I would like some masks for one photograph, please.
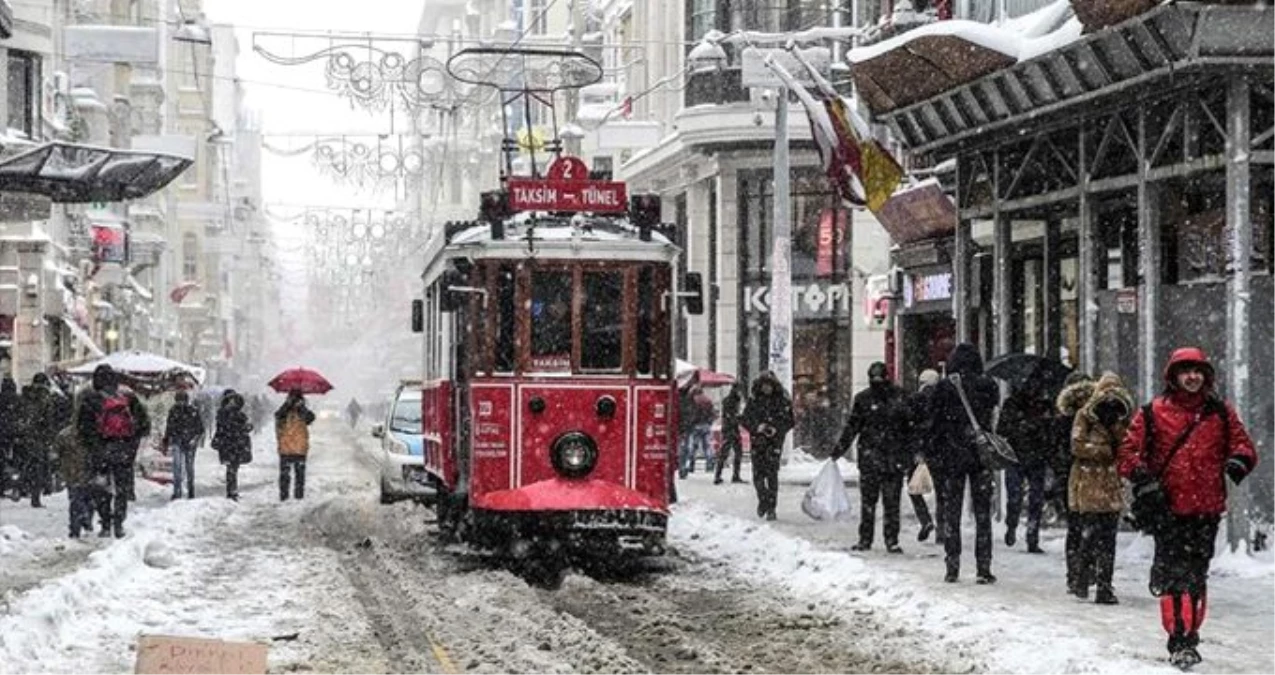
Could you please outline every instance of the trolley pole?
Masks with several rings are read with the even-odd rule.
[[[777,92],[773,162],[774,185],[773,208],[773,243],[771,268],[769,366],[787,392],[795,397],[793,390],[791,278],[790,171],[788,127],[788,88],[780,85]],[[790,436],[785,445],[790,448],[791,440]]]

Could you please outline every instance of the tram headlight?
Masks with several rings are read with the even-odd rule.
[[[551,450],[551,457],[555,470],[564,477],[573,478],[583,477],[592,471],[596,464],[598,455],[596,443],[586,434],[574,431],[563,434],[554,441]]]

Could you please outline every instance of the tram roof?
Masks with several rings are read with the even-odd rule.
[[[627,218],[577,214],[566,216],[524,211],[505,220],[503,238],[493,238],[491,224],[480,221],[473,221],[458,231],[448,241],[437,244],[424,271],[428,278],[441,260],[456,257],[526,259],[636,261],[672,261],[679,250],[666,232],[656,229],[649,231],[649,240],[643,240],[639,229],[631,224]]]

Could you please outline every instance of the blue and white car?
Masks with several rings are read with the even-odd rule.
[[[398,388],[390,404],[385,422],[372,427],[372,436],[380,440],[380,502],[386,504],[405,499],[413,499],[424,502],[430,502],[437,492],[429,483],[424,467],[422,425],[422,397],[419,383],[403,382]]]

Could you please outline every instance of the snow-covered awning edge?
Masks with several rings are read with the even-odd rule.
[[[846,55],[846,61],[851,64],[862,63],[883,55],[895,49],[906,47],[910,42],[927,37],[951,36],[999,53],[1017,61],[1025,60],[1065,45],[1080,38],[1083,32],[1083,27],[1072,10],[1069,0],[1056,0],[1052,3],[1034,12],[998,25],[965,20],[949,20],[930,23],[875,44],[850,50]]]

